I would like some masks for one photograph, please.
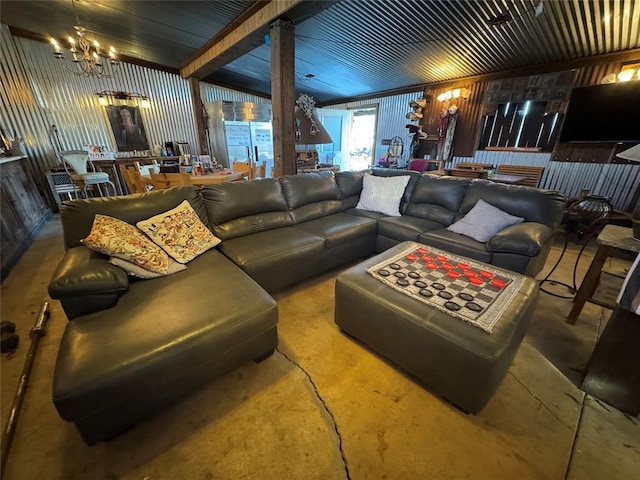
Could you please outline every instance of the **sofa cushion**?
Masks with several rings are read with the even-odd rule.
[[[391,216],[400,216],[399,206],[405,190],[410,178],[409,176],[383,177],[378,177],[365,173],[363,180],[363,188],[356,209],[369,210],[382,213]]]
[[[408,240],[417,241],[419,235],[423,232],[437,229],[441,229],[444,225],[432,221],[407,215],[403,215],[399,217],[387,217],[379,219],[378,224],[378,234],[400,241],[404,241]]]
[[[558,191],[544,190],[532,187],[500,184],[484,180],[477,180],[471,182],[459,210],[464,215],[481,199],[489,202],[496,207],[512,215],[524,218],[525,221],[541,223],[554,228],[561,222],[565,209],[565,196]]]
[[[325,239],[325,248],[330,248],[350,242],[359,237],[368,235],[372,237],[376,236],[377,226],[377,222],[373,220],[344,213],[338,213],[296,225],[296,228]]]
[[[456,214],[464,198],[470,183],[470,179],[465,178],[447,177],[440,177],[425,175],[418,180],[414,188],[410,203],[406,204],[405,214],[434,221],[446,226],[454,222]]]
[[[186,200],[175,208],[137,223],[138,228],[147,234],[150,238],[179,263],[188,263],[199,255],[219,244],[221,240],[213,235],[209,229],[201,222],[198,216]]]
[[[378,212],[374,212],[369,210],[363,210],[354,208],[350,208],[345,211],[345,213],[361,217],[369,218],[374,220],[378,220],[382,218],[388,218],[388,216],[384,214]]]
[[[278,179],[271,178],[245,182],[227,182],[219,184],[204,186],[201,191],[203,201],[211,222],[214,233],[224,240],[236,236],[249,234],[285,226],[291,226],[293,222],[288,212],[288,206],[284,198],[281,186]],[[227,222],[234,222],[232,226]]]
[[[306,260],[311,256],[318,255],[325,250],[323,238],[308,233],[293,227],[286,227],[275,230],[271,230],[235,238],[222,242],[219,250],[250,275],[262,272],[276,267],[285,269],[288,264]]]
[[[492,254],[487,249],[484,243],[479,242],[469,237],[452,232],[446,228],[434,230],[420,234],[418,238],[418,242],[460,255],[475,259],[487,263],[491,263]]]
[[[147,270],[161,274],[166,274],[168,270],[169,259],[166,253],[157,245],[148,238],[136,227],[116,218],[105,215],[96,214],[90,234],[82,240],[83,244],[92,249],[105,255],[121,258]]]
[[[295,175],[287,175],[279,178],[283,193],[295,224],[301,223],[343,211],[342,203],[340,199],[340,192],[335,179],[334,173],[330,171],[304,173]]]
[[[344,208],[348,209],[356,207],[362,190],[364,173],[371,171],[359,171],[355,172],[351,171],[337,172],[335,175],[336,182],[340,190],[341,198]]]
[[[461,219],[448,227],[450,231],[470,237],[480,242],[486,242],[494,235],[508,226],[523,222],[524,218],[511,215],[488,203],[481,199],[479,199],[475,206]]]

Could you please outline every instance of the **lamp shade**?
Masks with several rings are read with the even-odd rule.
[[[633,236],[636,240],[640,241],[640,199],[634,209],[632,213],[632,228]],[[639,144],[624,151],[617,154],[618,157],[629,160],[635,162],[640,162],[640,144]]]
[[[328,133],[316,116],[315,111],[313,111],[310,119],[301,108],[295,112],[296,130],[296,143],[305,145],[324,144],[334,143],[333,141]]]
[[[640,162],[640,144],[639,144],[624,151],[617,154],[618,157],[636,162]]]

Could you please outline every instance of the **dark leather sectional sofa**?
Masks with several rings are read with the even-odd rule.
[[[561,193],[460,178],[427,176],[404,170],[370,170],[375,176],[411,175],[400,208],[400,218],[356,209],[365,172],[309,173],[245,182],[223,183],[202,188],[182,187],[120,197],[95,198],[65,202],[61,210],[66,251],[49,285],[50,296],[60,300],[69,320],[62,337],[54,376],[53,401],[62,418],[74,423],[88,444],[108,439],[216,377],[249,360],[263,360],[277,347],[277,305],[267,292],[273,292],[383,250],[409,239],[532,276],[540,271],[548,254],[554,229],[561,222],[565,200]],[[222,243],[191,261],[186,271],[151,280],[133,280],[101,254],[89,250],[79,241],[89,233],[95,213],[113,216],[132,224],[173,208],[186,199]],[[447,226],[464,216],[480,198],[511,214],[525,218],[525,222],[504,229],[484,244],[446,230]]]

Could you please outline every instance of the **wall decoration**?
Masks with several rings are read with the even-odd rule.
[[[457,105],[453,104],[441,111],[439,122],[438,137],[438,153],[437,160],[441,160],[448,163],[453,157],[453,141],[458,115],[458,109]]]
[[[523,102],[528,100],[533,101],[548,101],[547,113],[565,112],[573,85],[574,71],[563,71],[554,73],[498,80],[489,82],[483,100],[483,111],[487,114],[492,114],[499,104]]]
[[[110,124],[115,137],[118,151],[149,150],[149,146],[140,112],[139,107],[127,106],[107,106],[106,109]]]

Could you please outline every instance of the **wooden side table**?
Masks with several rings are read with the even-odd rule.
[[[616,306],[615,302],[606,301],[594,298],[593,296],[599,281],[603,267],[608,257],[619,258],[628,258],[633,252],[640,253],[640,242],[636,240],[632,237],[632,229],[625,227],[614,225],[606,225],[597,237],[597,241],[599,245],[598,249],[574,299],[574,304],[567,318],[567,323],[571,324],[575,324],[586,302],[594,303],[613,310]]]

